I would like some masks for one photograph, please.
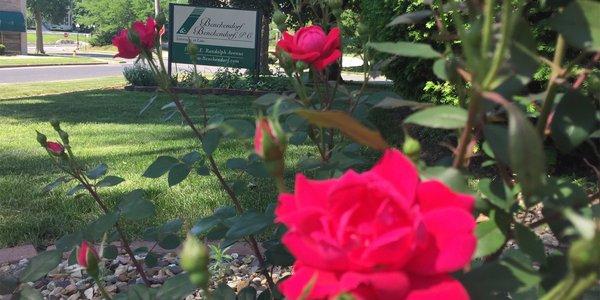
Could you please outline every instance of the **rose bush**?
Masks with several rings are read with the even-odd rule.
[[[296,259],[294,275],[281,284],[281,290],[289,299],[297,299],[313,276],[318,277],[310,293],[309,299],[329,298],[347,292],[359,299],[428,299],[434,296],[446,299],[468,299],[467,293],[458,281],[451,278],[448,274],[459,270],[469,263],[475,249],[476,239],[474,234],[475,220],[471,214],[474,200],[472,196],[456,193],[438,181],[420,181],[417,171],[411,162],[397,150],[387,150],[381,161],[369,171],[360,174],[349,170],[341,178],[318,181],[308,180],[302,174],[296,177],[295,194],[281,194],[276,212],[276,220],[286,225],[288,231],[283,237],[283,242]]]
[[[322,70],[339,59],[342,55],[341,49],[341,33],[339,28],[333,28],[327,35],[321,26],[314,25],[301,28],[293,35],[287,32],[283,32],[283,38],[277,43],[277,47],[283,51],[289,53],[294,61],[302,61],[312,66],[317,70]]]

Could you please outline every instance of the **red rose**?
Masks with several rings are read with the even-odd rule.
[[[94,265],[97,265],[98,261],[98,254],[94,248],[89,246],[90,245],[86,242],[88,241],[83,241],[77,252],[77,263],[84,268],[88,268]]]
[[[159,33],[157,29],[156,21],[152,17],[148,17],[145,23],[141,21],[135,21],[132,26],[132,28],[138,35],[140,39],[141,45],[143,47],[146,49],[150,49],[154,47]]]
[[[297,299],[314,275],[317,279],[310,293],[309,299],[327,299],[343,293],[350,293],[359,299],[468,299],[468,295],[462,285],[447,274],[461,269],[470,261],[476,245],[476,238],[474,234],[475,221],[471,213],[474,200],[471,196],[454,192],[439,181],[420,181],[417,171],[411,162],[399,150],[387,150],[381,161],[369,171],[360,174],[350,170],[338,179],[315,181],[298,174],[294,194],[281,194],[276,212],[277,220],[289,228],[282,241],[296,259],[294,274],[281,284],[281,290],[288,299]]]
[[[283,38],[277,44],[278,48],[290,54],[294,61],[302,61],[313,66],[317,70],[322,70],[339,59],[342,55],[341,48],[341,32],[339,28],[333,28],[327,35],[320,26],[308,26],[300,29],[295,35],[291,35],[287,32],[283,32]]]
[[[118,52],[114,57],[130,58],[129,59],[135,58],[139,55],[141,51],[134,43],[129,40],[128,33],[128,29],[123,29],[116,35],[112,39],[112,44],[118,48]]]
[[[46,141],[46,149],[53,154],[57,155],[61,155],[64,153],[64,149],[63,145],[57,142],[48,141],[47,143]]]

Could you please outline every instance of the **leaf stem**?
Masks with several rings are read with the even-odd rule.
[[[558,85],[557,80],[561,75],[561,67],[566,51],[566,43],[562,35],[560,33],[557,38],[555,53],[554,54],[552,72],[548,84],[546,92],[546,96],[543,103],[537,125],[537,130],[540,136],[544,137],[549,114],[552,110],[554,102],[557,92]]]

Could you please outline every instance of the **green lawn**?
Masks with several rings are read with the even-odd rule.
[[[104,62],[98,59],[88,57],[78,56],[44,56],[32,55],[30,56],[0,56],[0,67],[17,66],[42,65],[58,65],[81,64],[99,63]]]
[[[46,83],[0,85],[0,175],[0,247],[26,243],[45,245],[97,217],[98,209],[89,197],[74,198],[65,196],[68,185],[46,195],[39,191],[59,175],[35,140],[35,129],[48,134],[50,138],[56,138],[48,122],[52,118],[57,117],[70,134],[75,154],[91,166],[103,161],[109,165],[109,174],[120,176],[128,180],[118,187],[106,189],[102,192],[113,204],[124,192],[143,187],[157,207],[158,217],[156,223],[179,217],[184,220],[187,228],[199,217],[210,213],[228,200],[213,177],[201,177],[194,174],[181,184],[172,188],[168,187],[166,177],[154,180],[140,176],[158,155],[180,156],[198,147],[189,130],[176,120],[166,123],[162,122],[160,107],[169,102],[164,98],[159,98],[155,106],[142,116],[137,116],[140,109],[152,95],[148,93],[126,92],[121,89],[125,82],[120,78],[105,78],[101,79]],[[221,113],[230,118],[253,118],[252,97],[206,96],[210,113]],[[261,207],[274,199],[274,186],[270,180],[258,181],[240,197],[247,206]],[[226,140],[214,154],[222,166],[228,158],[243,157],[250,153],[252,147],[250,139],[243,141]],[[185,97],[192,116],[199,118],[200,108],[195,98]],[[297,161],[301,153],[308,150],[303,147],[290,147],[291,161]],[[130,232],[139,235],[147,224],[128,225]],[[249,178],[233,172],[224,172],[228,179]]]
[[[43,38],[44,44],[54,44],[60,40],[69,40],[75,42],[77,41],[77,33],[73,32],[69,32],[69,35],[66,39],[63,32],[56,32],[51,33],[45,32],[43,34]],[[36,33],[27,33],[27,43],[36,43]],[[90,38],[90,35],[83,34],[79,34],[79,42],[89,42]]]

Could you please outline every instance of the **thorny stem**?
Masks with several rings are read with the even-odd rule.
[[[482,95],[474,91],[470,100],[468,113],[468,117],[467,122],[461,134],[458,144],[456,152],[456,156],[453,162],[453,167],[458,168],[462,167],[467,153],[468,146],[472,137],[472,130],[475,124],[481,101]]]
[[[121,238],[122,246],[130,258],[143,281],[148,287],[151,284],[146,275],[143,267],[139,261],[135,257],[135,255],[131,249],[129,242],[118,221],[114,226],[118,233]],[[85,188],[90,194],[101,208],[104,213],[107,214],[109,213],[109,209],[104,203],[99,195],[94,189],[93,187],[85,177],[79,175],[75,177]]]
[[[244,210],[239,200],[230,186],[229,186],[220,172],[216,163],[212,155],[207,154],[207,158],[211,167],[211,169],[217,178],[219,182],[234,204],[236,211],[241,215],[244,211]],[[203,140],[203,135],[191,119],[177,94],[172,91],[169,86],[165,90],[171,97],[182,117],[195,134],[201,144]],[[261,267],[261,271],[266,278],[270,290],[274,291],[275,287],[273,280],[266,267],[266,264],[264,258],[261,253],[256,240],[253,236],[249,236],[248,240],[249,240],[254,253],[258,260]]]

